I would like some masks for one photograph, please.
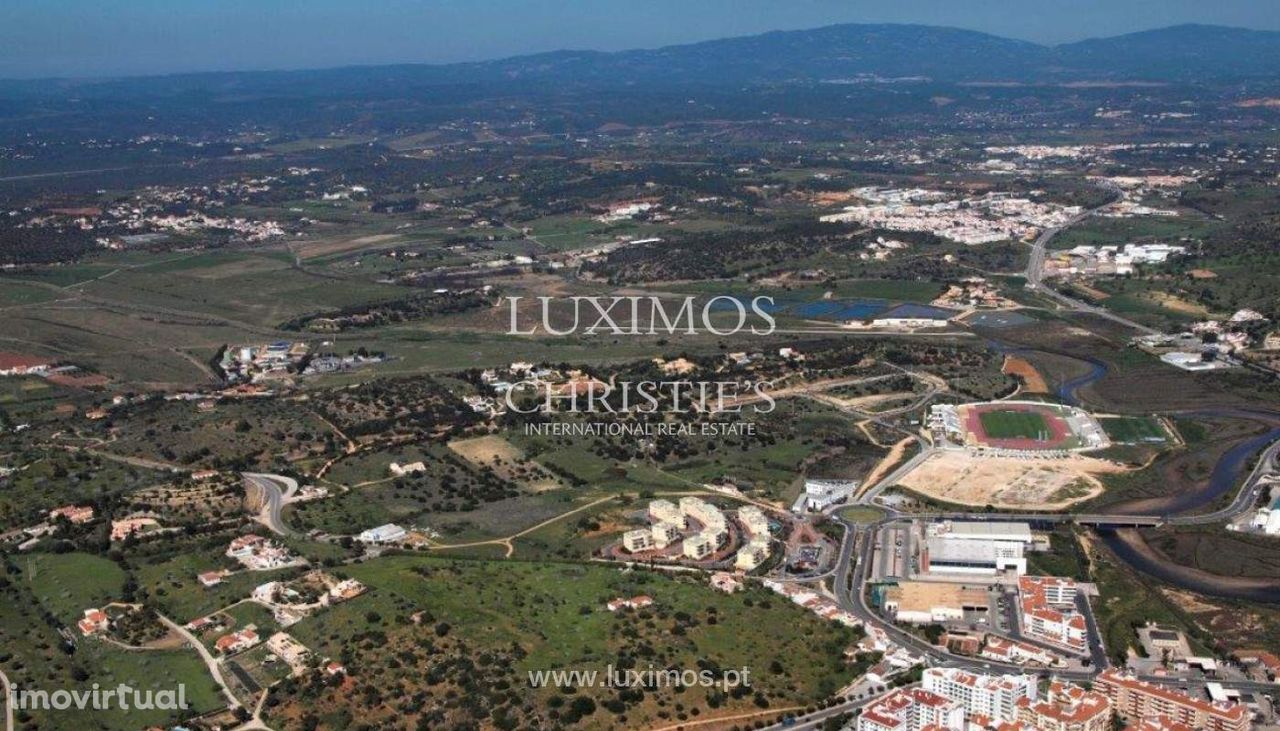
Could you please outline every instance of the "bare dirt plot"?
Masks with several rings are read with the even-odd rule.
[[[535,493],[562,487],[561,482],[535,462],[527,460],[521,450],[500,436],[489,435],[475,438],[450,441],[447,447],[468,461],[480,467],[489,467],[505,479],[520,483]]]
[[[450,449],[472,463],[483,466],[492,465],[495,460],[513,461],[523,459],[523,454],[519,448],[499,436],[490,435],[475,438],[451,441],[448,445]]]
[[[978,506],[992,505],[999,508],[1060,509],[1096,496],[1105,489],[1095,475],[1124,471],[1122,467],[1108,461],[1081,456],[1058,459],[975,457],[958,450],[934,454],[899,481],[901,485],[925,496],[950,503]]]
[[[1160,306],[1173,311],[1199,318],[1210,318],[1215,317],[1214,313],[1203,306],[1164,292],[1153,291],[1146,293],[1147,298]]]
[[[1035,367],[1025,359],[1015,356],[1006,356],[1002,372],[1008,375],[1012,375],[1020,379],[1023,384],[1022,394],[1043,394],[1049,392],[1045,379]]]

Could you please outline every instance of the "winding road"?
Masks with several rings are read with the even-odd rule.
[[[199,640],[185,628],[157,611],[156,615],[160,621],[173,631],[182,636],[185,641],[192,646],[200,656],[212,676],[229,702],[231,709],[237,708],[241,705],[232,693],[221,672],[221,668],[218,662],[209,652]]]
[[[1072,310],[1100,317],[1128,327],[1148,335],[1157,334],[1155,330],[1118,315],[1104,308],[1091,305],[1063,294],[1044,283],[1044,268],[1048,244],[1064,230],[1088,218],[1112,202],[1109,202],[1083,212],[1061,226],[1047,229],[1038,236],[1032,245],[1032,249],[1024,275],[1026,280],[1026,288]]]
[[[12,707],[11,698],[13,694],[13,689],[11,684],[4,672],[0,669],[0,687],[3,691],[4,702],[5,706],[5,731],[14,731],[15,727],[14,722],[14,708]]]
[[[277,535],[289,535],[291,531],[282,519],[281,511],[284,505],[289,503],[298,489],[298,481],[285,476],[256,473],[243,473],[243,478],[252,486],[261,491],[263,504],[258,516],[257,520]]]

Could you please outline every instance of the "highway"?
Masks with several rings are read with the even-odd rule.
[[[1111,202],[1083,212],[1061,226],[1047,229],[1039,235],[1033,243],[1027,266],[1024,274],[1027,288],[1070,309],[1104,318],[1148,335],[1157,334],[1155,330],[1120,316],[1102,307],[1096,307],[1063,294],[1044,284],[1044,265],[1047,254],[1047,245],[1061,232],[1086,219]]]

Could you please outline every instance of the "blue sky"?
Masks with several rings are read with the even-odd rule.
[[[783,29],[794,29],[846,22],[895,22],[957,26],[1050,44],[1192,21],[1280,31],[1280,0],[0,0],[0,78],[145,74],[211,70],[315,68],[357,64],[478,60],[563,48],[611,50],[656,46]]]

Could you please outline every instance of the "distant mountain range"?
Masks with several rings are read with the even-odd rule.
[[[1183,25],[1050,47],[969,30],[931,26],[846,24],[799,31],[783,31],[652,49],[617,52],[559,51],[490,61],[441,65],[404,65],[353,67],[310,71],[205,73],[148,78],[152,92],[163,94],[196,91],[219,93],[317,93],[319,86],[334,94],[400,85],[407,89],[467,84],[613,86],[727,85],[863,81],[920,77],[939,82],[1030,82],[1117,81],[1188,82],[1280,76],[1280,32],[1199,25]],[[134,79],[116,81],[0,82],[0,92],[43,93],[137,83]]]
[[[522,78],[571,82],[607,81],[617,83],[747,83],[834,80],[869,76],[895,78],[919,76],[942,81],[1025,81],[1109,79],[1165,81],[1280,75],[1280,32],[1199,25],[1183,25],[1056,46],[1045,46],[969,30],[919,25],[873,25],[845,24],[808,30],[777,32],[654,49],[612,53],[558,52],[487,62],[435,67],[440,73],[457,80]]]

